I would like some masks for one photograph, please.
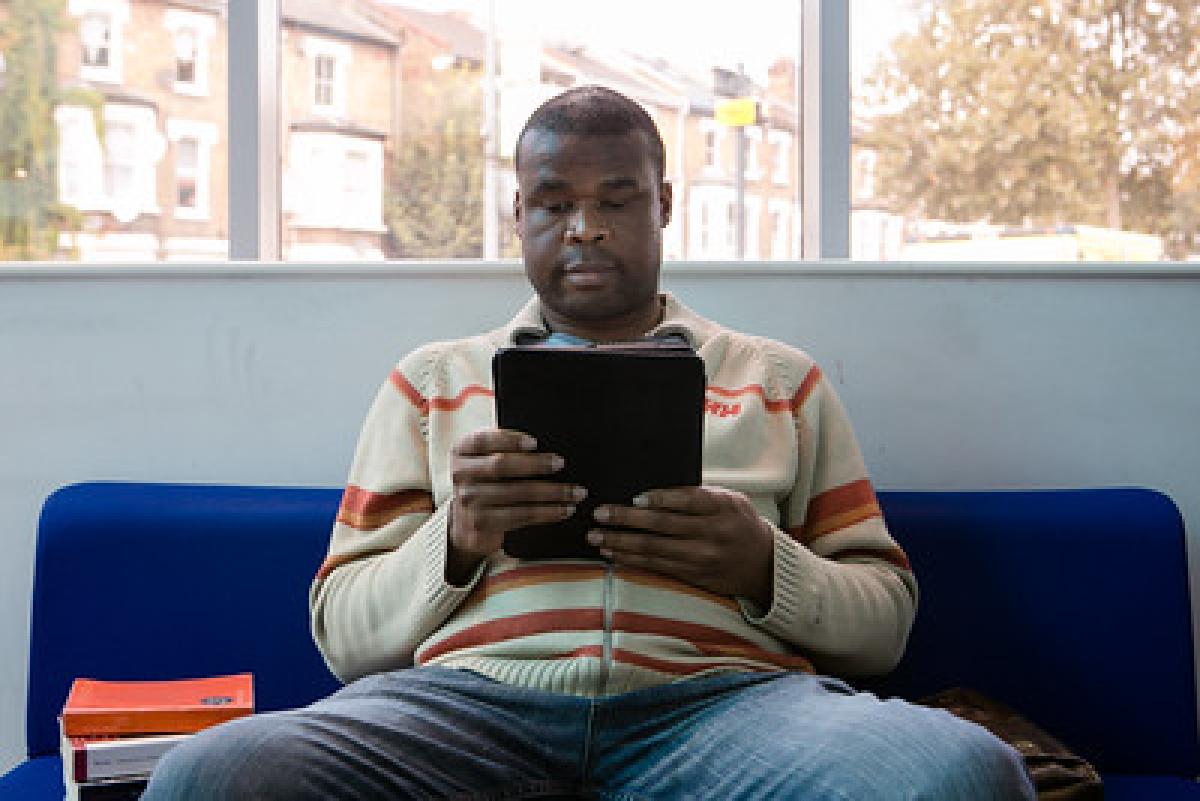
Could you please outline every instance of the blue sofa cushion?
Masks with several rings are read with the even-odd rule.
[[[1149,490],[1105,489],[1003,492],[883,492],[879,499],[896,538],[906,548],[922,585],[921,604],[907,654],[895,674],[869,686],[879,692],[915,698],[952,686],[971,686],[1013,706],[1095,764],[1105,774],[1108,801],[1147,798],[1200,798],[1200,761],[1183,528],[1172,501]],[[162,678],[253,671],[260,710],[295,707],[326,695],[338,686],[311,642],[306,599],[309,582],[323,557],[341,493],[336,489],[113,483],[90,483],[67,486],[46,499],[36,553],[27,716],[29,760],[0,778],[0,798],[37,800],[63,797],[55,718],[73,677]]]

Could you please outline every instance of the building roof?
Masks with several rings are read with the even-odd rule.
[[[391,32],[356,11],[333,0],[282,0],[282,18],[284,22],[342,37],[347,37],[392,46],[400,44],[400,40]]]
[[[388,135],[384,131],[351,121],[316,118],[307,118],[293,121],[289,124],[289,129],[293,131],[305,132],[332,133],[364,139],[371,139],[386,140]]]
[[[408,31],[429,39],[448,53],[459,58],[482,63],[486,56],[486,34],[461,14],[454,12],[434,12],[373,2],[375,10],[382,13],[390,21]]]
[[[191,10],[214,13],[219,13],[225,10],[227,6],[227,0],[167,0],[167,6],[186,8]]]

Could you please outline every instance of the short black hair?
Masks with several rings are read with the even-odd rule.
[[[569,89],[547,100],[532,113],[517,138],[514,153],[514,169],[518,171],[521,145],[527,133],[532,130],[566,134],[597,135],[620,135],[641,130],[649,141],[651,162],[660,182],[664,176],[665,148],[659,131],[653,120],[640,104],[620,92],[599,85],[586,85]]]

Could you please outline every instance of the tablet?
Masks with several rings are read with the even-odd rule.
[[[629,504],[637,494],[649,489],[699,485],[701,477],[703,411],[705,378],[702,360],[686,345],[637,343],[633,345],[581,347],[516,347],[499,350],[492,360],[498,426],[525,432],[537,438],[538,450],[562,455],[566,466],[552,479],[585,486],[589,494],[569,520],[528,526],[507,532],[503,548],[509,555],[525,559],[600,558],[597,550],[586,542],[586,530],[596,525],[591,515],[598,504]]]

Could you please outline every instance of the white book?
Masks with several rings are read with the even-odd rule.
[[[142,777],[149,775],[160,758],[174,746],[191,736],[190,734],[117,735],[98,735],[68,736],[63,733],[61,742],[64,782],[67,786],[121,778]]]

